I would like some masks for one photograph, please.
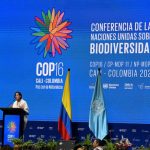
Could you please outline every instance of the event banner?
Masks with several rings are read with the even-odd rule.
[[[97,0],[60,0],[62,1],[48,0],[41,1],[37,0],[27,1],[19,0],[7,1],[2,0],[0,6],[1,6],[0,13],[0,65],[1,72],[0,77],[0,105],[6,107],[14,100],[13,95],[15,91],[21,91],[29,106],[30,111],[29,120],[42,120],[57,121],[60,111],[61,100],[66,76],[69,67],[70,69],[70,85],[73,121],[82,122],[87,122],[89,118],[89,112],[92,95],[99,67],[101,70],[101,77],[103,89],[104,99],[107,114],[108,122],[113,123],[139,123],[146,124],[150,123],[150,117],[149,113],[150,103],[149,96],[150,98],[150,19],[149,15],[150,3],[148,0],[144,1],[136,0],[131,1],[127,0],[125,1],[113,0],[109,1]]]
[[[3,137],[4,135],[3,143],[4,145],[8,145],[13,146],[13,144],[11,140],[14,138],[19,138],[19,132],[20,120],[20,116],[11,115],[7,115],[5,116],[4,125],[5,123],[4,128],[4,133]]]

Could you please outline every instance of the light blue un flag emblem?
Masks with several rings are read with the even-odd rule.
[[[100,70],[99,70],[96,82],[94,91],[92,99],[90,108],[89,121],[89,127],[95,136],[97,138],[102,140],[108,133],[108,128],[107,121],[106,112],[104,104],[104,100],[102,91],[102,87],[100,74]]]

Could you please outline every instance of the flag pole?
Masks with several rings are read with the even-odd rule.
[[[101,76],[101,68],[98,68],[98,70]]]

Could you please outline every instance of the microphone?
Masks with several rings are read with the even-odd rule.
[[[14,99],[10,102],[12,103],[9,103],[8,107],[12,108],[13,102],[14,104],[15,99]]]

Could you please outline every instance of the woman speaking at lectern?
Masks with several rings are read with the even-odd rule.
[[[27,112],[29,112],[29,109],[26,101],[24,99],[23,101],[22,94],[22,93],[18,91],[17,92],[16,91],[14,95],[15,101],[12,105],[12,108],[20,108]],[[27,115],[25,115],[24,118],[24,130],[26,128],[27,122]]]

